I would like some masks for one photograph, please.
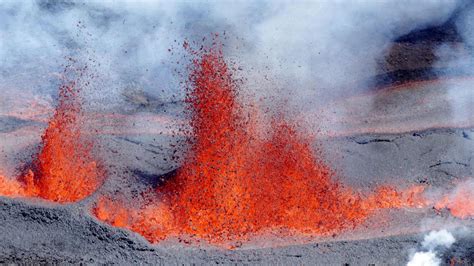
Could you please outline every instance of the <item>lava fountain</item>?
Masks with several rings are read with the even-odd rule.
[[[82,133],[82,126],[85,119],[82,108],[82,102],[80,96],[81,89],[74,81],[59,87],[59,101],[54,114],[42,136],[42,146],[40,151],[34,159],[31,167],[26,173],[15,179],[0,176],[0,195],[16,197],[37,197],[61,203],[74,202],[82,199],[88,196],[98,188],[102,182],[102,175],[92,153],[93,142]]]
[[[311,148],[310,140],[299,133],[295,125],[280,116],[274,117],[265,138],[258,134],[255,108],[246,106],[238,98],[239,86],[225,60],[221,47],[217,45],[205,50],[193,53],[196,57],[190,70],[189,87],[186,98],[192,131],[191,149],[184,163],[175,176],[155,191],[146,194],[142,203],[102,197],[93,210],[98,218],[113,225],[127,228],[139,233],[153,243],[169,237],[191,237],[195,239],[202,239],[214,244],[224,244],[230,241],[244,241],[253,236],[268,232],[276,232],[280,235],[324,235],[338,233],[348,228],[352,228],[364,222],[371,213],[380,208],[408,207],[425,204],[419,196],[421,189],[399,192],[389,187],[380,188],[372,196],[362,196],[335,180],[335,174]]]

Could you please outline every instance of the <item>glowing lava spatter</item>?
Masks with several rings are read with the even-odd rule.
[[[390,188],[381,189],[372,196],[365,198],[344,187],[333,179],[334,174],[313,151],[308,140],[298,133],[295,127],[283,119],[275,117],[267,137],[263,138],[256,134],[256,125],[252,108],[246,108],[237,100],[238,87],[219,47],[213,47],[194,60],[190,78],[191,87],[187,94],[186,101],[191,112],[191,124],[194,138],[190,153],[175,177],[170,180],[139,208],[126,208],[126,204],[103,197],[95,207],[94,212],[98,218],[114,225],[128,228],[139,233],[153,242],[172,236],[193,236],[214,243],[225,243],[230,240],[245,240],[253,235],[268,231],[289,232],[313,235],[336,233],[362,223],[373,211],[381,208],[408,207],[421,204],[416,197],[421,191],[398,192]]]
[[[434,207],[439,210],[446,208],[450,211],[452,215],[463,219],[472,217],[474,219],[474,182],[472,179],[462,183],[449,195],[444,196],[441,200],[436,203]]]
[[[86,197],[96,190],[102,181],[102,176],[91,152],[93,143],[83,135],[81,126],[84,122],[81,100],[79,96],[80,90],[74,82],[60,87],[59,94],[59,102],[54,114],[48,124],[47,128],[42,137],[42,149],[32,163],[33,167],[20,177],[15,180],[0,176],[0,194],[8,196],[39,197],[49,200],[62,203],[78,201]]]

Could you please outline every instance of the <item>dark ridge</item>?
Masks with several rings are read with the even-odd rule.
[[[466,70],[450,68],[435,68],[434,65],[437,61],[436,49],[443,43],[463,43],[463,39],[458,30],[455,22],[463,15],[463,11],[473,4],[468,1],[458,7],[447,21],[440,25],[423,28],[415,30],[394,40],[394,44],[404,44],[408,48],[400,50],[400,46],[390,49],[380,67],[389,71],[375,76],[371,79],[370,88],[376,88],[385,87],[391,85],[397,85],[412,81],[432,80],[441,77],[451,77],[472,75],[472,73],[466,73]],[[394,67],[399,69],[392,71],[389,70]],[[425,62],[418,66],[418,62]]]
[[[473,73],[470,72],[464,69],[442,68],[420,68],[422,69],[408,70],[398,70],[381,74],[374,76],[369,87],[373,89],[382,88],[393,85],[398,85],[406,83],[415,81],[432,80],[440,78],[471,76]]]
[[[459,34],[456,27],[455,23],[456,15],[443,24],[438,26],[417,30],[411,32],[396,39],[394,42],[403,43],[407,42],[410,43],[435,42],[441,43],[442,42],[461,42],[462,38]]]
[[[462,42],[462,38],[459,33],[456,26],[456,21],[462,14],[463,10],[473,4],[467,1],[458,7],[447,21],[440,25],[428,27],[420,29],[415,30],[394,40],[394,42],[403,43],[411,43],[434,42],[440,43],[443,42]]]

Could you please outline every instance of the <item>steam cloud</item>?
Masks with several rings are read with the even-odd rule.
[[[424,241],[422,243],[422,248],[428,251],[420,251],[415,253],[407,264],[407,266],[436,266],[441,264],[441,259],[437,255],[436,248],[450,248],[455,241],[454,237],[451,233],[444,229],[439,231],[432,231],[424,237]]]
[[[438,49],[437,55],[440,62],[448,62],[448,68],[440,71],[443,74],[461,74],[470,75],[474,74],[474,55],[473,51],[474,47],[474,4],[469,1],[460,5],[457,17],[455,24],[457,31],[462,39],[463,45],[452,45],[442,44]],[[466,121],[470,119],[474,116],[474,112],[471,107],[474,102],[474,98],[472,95],[472,88],[460,88],[451,84],[447,83],[447,94],[450,100],[453,118]]]
[[[229,54],[237,56],[242,65],[248,68],[247,78],[258,84],[249,84],[249,88],[261,94],[272,94],[293,100],[293,106],[304,104],[300,100],[309,94],[322,100],[335,94],[340,94],[354,87],[354,83],[366,81],[375,74],[376,60],[381,57],[392,40],[413,30],[443,23],[462,2],[445,0],[429,1],[406,0],[388,1],[303,1],[294,3],[287,1],[186,1],[181,2],[163,1],[56,1],[40,0],[21,1],[8,0],[0,2],[0,34],[1,82],[3,86],[24,89],[33,87],[40,93],[53,93],[57,80],[50,74],[60,71],[64,55],[86,56],[84,50],[94,54],[100,64],[96,70],[101,78],[100,89],[110,93],[109,97],[131,87],[140,88],[165,100],[182,95],[178,80],[173,74],[175,57],[170,55],[169,48],[179,46],[183,39],[196,40],[215,32],[227,31]],[[271,83],[262,78],[263,73],[270,77]],[[78,22],[87,28],[78,31]],[[175,55],[180,49],[172,49]]]

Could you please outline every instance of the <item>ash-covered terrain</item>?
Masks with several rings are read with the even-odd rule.
[[[165,243],[153,246],[135,234],[105,225],[79,211],[81,206],[48,206],[44,203],[33,203],[16,200],[2,199],[1,212],[1,222],[4,229],[1,238],[1,263],[107,263],[130,264],[252,264],[356,264],[379,264],[404,265],[412,252],[420,247],[423,240],[423,232],[358,240],[332,240],[302,245],[296,245],[281,247],[233,250],[231,251],[212,248],[195,247],[174,243]],[[474,240],[472,235],[461,231],[459,235],[455,233],[456,243],[449,249],[443,251],[443,262],[447,264],[454,257],[466,265],[472,264],[473,251],[472,245]]]

